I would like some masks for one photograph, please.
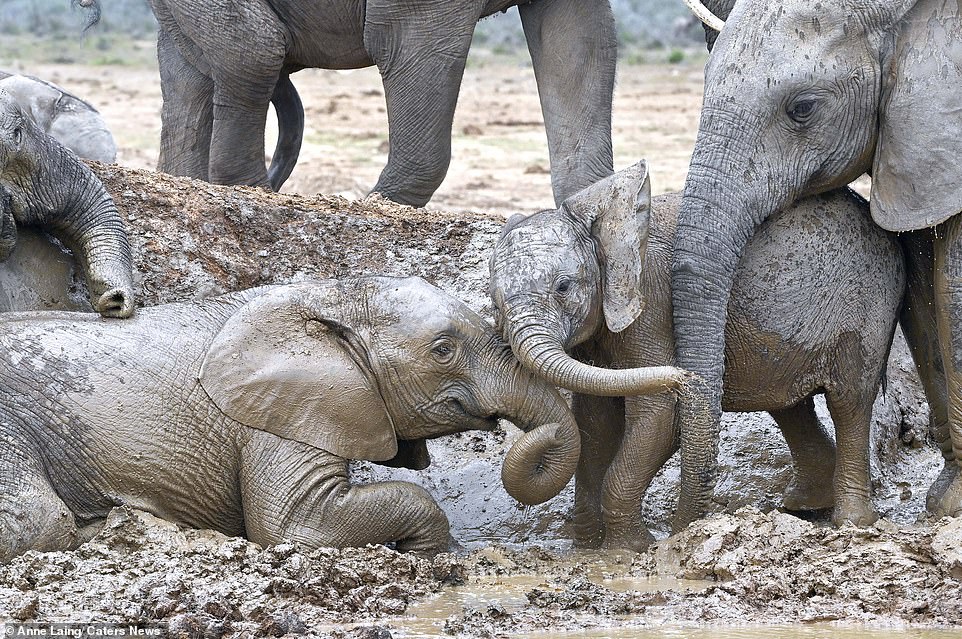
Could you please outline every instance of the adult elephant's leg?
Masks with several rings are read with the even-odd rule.
[[[954,460],[948,422],[948,391],[939,338],[934,285],[934,233],[931,228],[899,235],[906,259],[907,289],[900,317],[900,324],[921,380],[930,412],[930,434],[940,447],[945,461],[940,475],[929,489],[927,497],[927,508],[931,511],[937,508],[942,495],[958,474],[959,467]]]
[[[163,28],[158,35],[158,56],[163,100],[161,137],[158,170],[173,175],[184,176],[207,181],[213,114],[213,81],[185,60],[175,45],[172,37]]]
[[[341,547],[396,543],[398,550],[440,551],[449,545],[449,527],[447,517],[427,491],[411,483],[395,481],[356,486],[349,482],[347,462],[340,457],[264,433],[254,433],[242,452],[241,486],[246,532],[251,541],[264,545],[275,544],[285,540],[296,541],[310,547],[327,546]]]
[[[581,439],[581,452],[576,473],[574,512],[572,526],[573,537],[576,545],[583,547],[599,547],[604,541],[606,534],[602,504],[605,476],[622,442],[625,430],[625,418],[624,397],[603,397],[575,394],[572,401],[572,408],[579,427]]]
[[[836,445],[816,415],[813,398],[807,398],[795,406],[770,413],[780,429],[790,450],[793,461],[793,475],[783,495],[783,506],[790,510],[813,510],[833,507],[835,499],[832,479],[836,464]]]
[[[380,70],[385,91],[389,129],[389,152],[388,161],[373,191],[397,202],[417,206],[427,203],[446,175],[451,155],[451,128],[467,55],[475,25],[484,2],[472,0],[455,4],[430,0],[413,0],[401,3],[384,0],[368,0],[364,36],[365,48]]]
[[[608,0],[543,0],[520,5],[519,9],[537,81],[548,140],[553,190],[556,204],[613,172],[611,132],[611,104],[614,84],[617,51],[615,23]]]
[[[633,396],[625,399],[625,431],[619,448],[604,478],[602,503],[605,528],[605,546],[611,548],[623,548],[642,551],[655,540],[641,518],[642,501],[653,478],[677,448],[678,438],[674,422],[674,397],[667,393],[654,396]]]
[[[957,467],[954,476],[933,505],[932,512],[937,515],[962,516],[962,474],[957,470],[962,462],[962,215],[957,215],[937,228],[934,243],[935,264],[934,269],[935,294],[938,319],[937,324],[947,385],[948,411],[948,441],[951,446],[951,457]]]
[[[28,550],[50,551],[65,550],[75,547],[79,542],[74,515],[56,493],[51,485],[35,451],[25,442],[0,430],[0,564]]]

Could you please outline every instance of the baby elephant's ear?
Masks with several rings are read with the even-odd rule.
[[[598,257],[602,267],[603,289],[603,310],[607,326],[613,332],[620,332],[637,319],[645,306],[641,290],[641,276],[648,238],[651,197],[647,162],[643,160],[598,182],[566,200],[562,207],[589,226],[601,253]]]
[[[219,409],[228,417],[247,426],[324,450],[345,458],[378,461],[391,460],[397,453],[397,442],[393,426],[380,394],[363,345],[353,329],[338,321],[339,294],[332,283],[293,285],[275,288],[240,307],[225,323],[209,347],[199,374],[200,384]]]

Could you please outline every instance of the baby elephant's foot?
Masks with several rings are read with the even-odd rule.
[[[878,515],[870,501],[866,498],[854,496],[842,496],[838,500],[835,506],[833,517],[833,523],[837,528],[847,523],[860,527],[865,527],[870,526],[878,520]]]
[[[935,516],[960,515],[960,502],[959,493],[962,489],[960,485],[960,470],[958,464],[952,461],[947,461],[940,473],[927,492],[926,503],[927,510]],[[951,495],[955,490],[954,509]]]
[[[603,547],[607,550],[624,550],[641,553],[648,549],[655,541],[654,536],[647,529],[643,529],[631,534],[613,534],[609,532],[604,541]]]
[[[962,517],[962,472],[956,470],[954,477],[938,498],[931,501],[935,502],[927,505],[930,512],[934,515],[939,517],[943,516]]]
[[[783,494],[783,506],[788,510],[793,511],[816,510],[832,508],[835,504],[834,492],[832,478],[832,469],[825,474],[807,473],[803,474],[796,470]]]

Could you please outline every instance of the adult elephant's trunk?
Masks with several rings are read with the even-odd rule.
[[[525,367],[536,372],[550,383],[575,392],[600,396],[621,396],[658,393],[667,390],[679,388],[688,377],[685,371],[671,366],[663,366],[628,369],[609,369],[592,366],[576,360],[566,353],[559,337],[559,331],[548,328],[543,317],[539,315],[509,308],[505,312],[508,340],[515,354]]]
[[[672,282],[674,324],[678,365],[697,375],[687,401],[680,403],[679,417],[682,437],[682,487],[675,524],[676,529],[703,515],[707,510],[714,485],[717,463],[718,428],[720,419],[727,310],[735,272],[743,249],[757,225],[773,211],[754,205],[761,199],[771,202],[769,195],[756,195],[742,180],[753,182],[755,177],[744,169],[730,177],[724,169],[754,166],[731,140],[712,133],[712,114],[706,109],[690,167],[678,221],[674,248]]]
[[[46,227],[73,252],[85,276],[92,305],[97,312],[109,317],[129,317],[134,309],[131,250],[123,222],[110,195],[96,175],[73,154],[50,138],[41,134],[37,141],[40,162],[30,179],[30,185],[24,189],[24,218],[20,223]]]
[[[271,98],[278,121],[278,137],[267,174],[272,191],[278,191],[290,175],[297,161],[303,138],[304,124],[305,124],[303,106],[298,94],[287,73],[281,73]]]

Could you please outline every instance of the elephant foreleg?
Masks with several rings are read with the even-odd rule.
[[[962,215],[957,215],[937,228],[934,243],[934,285],[937,314],[937,326],[947,387],[947,435],[942,451],[954,464],[954,473],[949,466],[940,478],[947,484],[940,495],[931,500],[931,510],[935,515],[962,516],[962,472],[958,471],[962,463]]]
[[[79,541],[74,515],[56,493],[49,482],[37,456],[28,444],[0,431],[0,563],[8,561],[28,550],[50,551],[67,550],[76,546]]]
[[[572,523],[574,543],[582,547],[600,547],[606,536],[602,506],[605,476],[621,444],[625,427],[624,399],[619,397],[602,397],[574,394],[572,408],[579,427],[581,439],[581,452],[576,473],[574,514]]]
[[[614,85],[617,50],[615,23],[608,0],[543,0],[518,6],[537,81],[548,141],[553,192],[556,204],[614,172],[611,135],[611,108]],[[573,81],[572,69],[577,69],[577,82]]]
[[[641,507],[646,492],[655,476],[677,448],[678,437],[674,422],[674,398],[666,393],[654,396],[634,396],[625,399],[625,432],[618,450],[605,475],[602,502],[605,527],[605,546],[609,548],[624,548],[643,552],[655,539],[641,519]]]
[[[827,391],[826,396],[828,407],[835,425],[837,454],[833,481],[835,496],[833,519],[835,525],[850,523],[860,526],[867,526],[877,521],[878,516],[871,502],[870,463],[870,433],[875,384],[871,390],[847,388]]]
[[[163,100],[162,113],[161,143],[157,170],[170,174],[208,181],[209,154],[213,119],[213,82],[186,61],[177,49],[172,38],[165,30],[161,29],[158,35],[158,56]]]
[[[810,396],[795,406],[783,410],[770,412],[780,429],[789,447],[793,461],[793,475],[783,495],[783,506],[789,510],[813,510],[833,507],[835,500],[832,478],[835,472],[836,460],[835,444],[815,413],[814,401]]]
[[[367,3],[364,37],[365,48],[378,67],[382,77],[387,105],[389,132],[389,154],[387,164],[373,190],[399,203],[422,207],[429,200],[446,175],[451,155],[451,128],[467,55],[475,25],[484,3],[476,0],[449,5],[431,0],[415,0],[402,3],[372,0]]]
[[[445,549],[449,543],[449,526],[447,517],[432,497],[423,488],[407,482],[384,482],[367,485],[354,485],[349,482],[347,463],[344,459],[304,445],[265,434],[256,434],[253,443],[245,446],[241,475],[242,498],[247,535],[252,541],[265,545],[279,543],[283,540],[295,541],[310,547],[326,546],[341,547],[395,543],[398,550],[435,552]]]

